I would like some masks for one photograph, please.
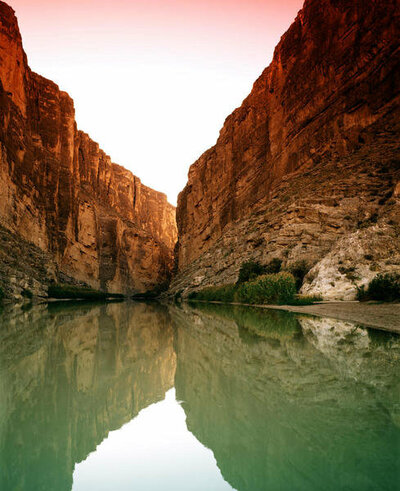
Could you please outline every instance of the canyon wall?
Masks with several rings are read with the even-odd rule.
[[[400,5],[398,0],[357,0],[350,2],[339,0],[306,0],[303,8],[276,48],[272,62],[255,83],[249,96],[226,120],[215,146],[208,150],[190,168],[187,185],[179,196],[177,211],[178,232],[177,260],[179,272],[170,291],[188,293],[189,289],[236,281],[240,263],[252,259],[265,263],[276,257],[282,259],[284,267],[305,260],[312,269],[303,288],[307,293],[321,293],[327,298],[353,299],[357,286],[368,281],[380,271],[400,271],[400,265],[400,93]]]
[[[32,272],[26,272],[14,257],[0,255],[0,268],[3,276],[11,277],[17,285],[26,284],[35,291],[48,280],[80,281],[102,290],[130,293],[150,290],[168,279],[173,265],[173,251],[176,239],[175,208],[167,202],[166,196],[143,185],[140,180],[130,172],[112,161],[87,134],[77,130],[73,101],[52,82],[32,72],[28,65],[14,11],[6,3],[0,2],[0,225],[14,236],[21,238],[21,249],[26,250],[25,241],[36,247],[36,255],[46,254],[46,271],[36,272],[32,284]],[[13,270],[7,266],[12,262],[16,263]],[[7,292],[9,281],[3,285]],[[18,287],[11,293],[18,294]]]

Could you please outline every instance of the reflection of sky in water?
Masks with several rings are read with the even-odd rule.
[[[104,490],[116,490],[120,491],[138,489],[142,491],[165,490],[209,490],[216,491],[233,489],[223,479],[215,461],[212,451],[204,447],[188,430],[185,423],[186,417],[184,411],[175,399],[175,388],[167,392],[165,400],[152,405],[141,411],[139,415],[120,429],[111,433],[85,461],[75,466],[73,478],[73,491]]]

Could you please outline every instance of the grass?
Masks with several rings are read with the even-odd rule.
[[[357,300],[362,301],[375,300],[385,302],[392,302],[400,300],[400,274],[394,273],[381,273],[376,276],[369,284],[367,288],[364,286],[358,288],[357,295]]]
[[[323,301],[323,298],[320,296],[297,295],[294,300],[290,304],[290,305],[297,306],[305,306],[314,304],[314,303]]]
[[[48,289],[48,294],[49,298],[60,299],[74,299],[97,300],[105,300],[109,298],[120,299],[124,298],[124,295],[120,294],[116,294],[99,291],[91,288],[71,285],[57,284],[59,285],[50,285]]]
[[[223,286],[210,287],[197,291],[191,292],[188,297],[189,300],[214,301],[218,301],[228,303],[235,302],[235,295],[238,289],[237,285],[225,285]]]
[[[289,273],[278,273],[276,274],[264,275],[252,281],[242,284],[237,290],[235,297],[240,303],[257,304],[286,304],[293,301],[297,292],[295,278]]]
[[[292,274],[285,272],[263,275],[253,280],[241,284],[210,287],[197,291],[191,292],[187,298],[191,301],[199,300],[202,301],[216,301],[226,303],[265,304],[290,305],[310,305],[323,299],[321,297],[313,296],[301,296],[297,295],[296,280]]]

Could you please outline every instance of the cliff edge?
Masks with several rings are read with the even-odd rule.
[[[255,83],[250,94],[226,120],[215,146],[208,150],[190,168],[187,185],[179,196],[177,211],[178,233],[177,261],[179,272],[172,285],[171,292],[184,292],[209,285],[235,282],[241,262],[258,259],[262,264],[279,257],[286,268],[301,260],[311,268],[302,292],[324,295],[327,299],[353,299],[358,286],[368,281],[380,271],[400,271],[400,157],[400,4],[398,0],[357,0],[350,2],[339,0],[306,0],[303,8],[276,48],[272,62]]]
[[[0,239],[2,246],[0,253],[0,266],[1,286],[7,295],[17,297],[26,292],[45,295],[48,281],[82,282],[94,288],[112,292],[137,293],[150,290],[169,279],[173,266],[173,253],[176,237],[175,208],[167,202],[166,196],[143,185],[138,177],[112,161],[88,135],[77,130],[73,100],[55,84],[31,71],[28,64],[14,11],[5,2],[0,2]]]

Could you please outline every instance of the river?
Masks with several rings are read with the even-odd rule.
[[[400,488],[400,336],[367,329],[351,323],[324,318],[247,307],[198,304],[170,304],[123,302],[109,304],[57,303],[22,309],[5,309],[0,315],[0,490],[98,491],[209,490],[393,490]]]

